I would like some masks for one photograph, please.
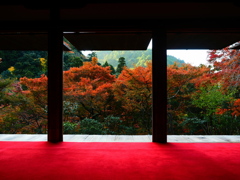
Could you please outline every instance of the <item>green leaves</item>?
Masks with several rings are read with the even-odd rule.
[[[195,93],[192,98],[193,98],[192,104],[200,108],[205,111],[206,115],[206,116],[210,116],[216,113],[217,109],[220,108],[221,108],[226,105],[226,103],[231,101],[232,93],[226,94],[223,93],[220,88],[216,84],[215,86],[211,86],[201,87],[200,88],[198,92],[199,93]]]
[[[104,128],[103,124],[98,121],[94,119],[84,118],[86,119],[83,119],[80,123],[80,129],[81,127],[80,132],[83,134],[106,134],[105,130],[104,132]]]

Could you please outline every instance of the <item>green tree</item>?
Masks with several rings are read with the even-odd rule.
[[[43,74],[47,73],[47,52],[45,51],[0,51],[1,64],[0,67],[0,74],[1,74],[3,78],[11,78],[15,76],[19,78],[23,76],[35,77],[39,77],[42,73]],[[9,68],[11,68],[14,67],[14,71],[9,72]]]
[[[121,73],[123,69],[126,65],[125,58],[124,57],[120,57],[118,61],[118,65],[116,71],[117,75]]]
[[[214,86],[200,87],[200,91],[199,91],[193,95],[193,99],[192,104],[199,108],[201,108],[201,114],[203,114],[203,116],[207,116],[209,117],[216,113],[217,109],[224,106],[226,104],[231,101],[231,97],[233,96],[233,93],[225,94],[222,91],[221,93],[220,87],[216,86],[218,85],[212,85]]]
[[[104,67],[108,67],[109,65],[111,72],[111,73],[113,76],[116,72],[113,66],[106,61],[102,66]]]
[[[18,78],[25,77],[32,78],[36,78],[40,77],[41,74],[43,74],[42,69],[41,63],[39,59],[35,59],[35,57],[31,54],[24,54],[23,56],[19,58],[19,61],[14,65],[15,71],[14,69],[13,74]]]
[[[204,86],[199,88],[199,90],[192,94],[192,105],[196,107],[197,108],[195,113],[189,113],[185,120],[191,124],[195,124],[197,126],[201,125],[201,127],[203,130],[205,134],[220,134],[224,133],[224,132],[228,134],[229,130],[224,129],[223,124],[226,126],[230,127],[232,121],[229,121],[229,117],[226,116],[222,119],[223,116],[218,114],[218,110],[221,109],[227,109],[230,107],[233,100],[233,96],[234,92],[225,92],[221,91],[221,87],[217,85],[207,85],[209,86]],[[195,121],[189,122],[195,117]],[[234,117],[230,117],[232,119],[234,119]]]
[[[92,61],[92,58],[95,57],[97,58],[97,53],[95,52],[91,52],[93,53],[89,53],[87,57],[88,60],[91,61]]]
[[[24,51],[0,51],[0,58],[2,58],[2,60],[0,66],[0,74],[5,71],[7,71],[8,68],[15,65],[16,62],[18,62],[18,58],[22,57],[24,55]]]
[[[64,55],[63,68],[64,70],[68,70],[72,67],[79,67],[83,65],[83,58],[82,56],[78,56],[74,54],[69,53],[65,53]]]

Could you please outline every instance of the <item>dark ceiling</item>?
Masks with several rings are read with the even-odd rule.
[[[105,0],[100,1],[94,0],[89,0],[81,3],[59,1],[55,4],[51,4],[47,1],[32,2],[20,1],[8,1],[0,2],[0,21],[1,25],[0,30],[3,34],[0,34],[0,49],[18,49],[22,47],[36,49],[47,49],[47,33],[50,28],[61,28],[63,32],[77,32],[74,34],[69,34],[65,37],[70,40],[73,44],[81,50],[86,49],[104,49],[108,50],[125,49],[139,49],[146,48],[146,43],[150,41],[152,29],[161,29],[167,32],[167,45],[168,49],[202,49],[223,48],[235,42],[240,41],[240,20],[240,7],[238,1],[224,1],[220,2],[214,1],[157,1],[152,1],[118,0],[113,1]],[[27,35],[25,40],[23,36],[19,37],[19,32],[33,32],[32,36]],[[91,32],[96,31],[94,35],[96,41],[93,41],[92,34],[84,34],[79,35],[79,32]],[[107,39],[102,34],[107,31],[110,32]],[[6,40],[6,33],[12,32],[12,36],[8,35]],[[141,31],[141,36],[135,36]]]

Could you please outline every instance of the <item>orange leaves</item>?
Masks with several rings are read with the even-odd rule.
[[[126,83],[127,82],[131,82],[132,85],[141,86],[148,86],[149,89],[152,85],[152,78],[151,63],[148,63],[147,67],[140,67],[140,66],[133,69],[129,69],[125,67],[122,72],[119,76],[117,80],[117,83],[123,81]]]
[[[21,78],[20,79],[20,84],[27,86],[30,91],[46,91],[48,86],[47,84],[48,80],[48,79],[45,75],[41,75],[41,77],[39,78],[35,78],[33,79],[25,77]]]
[[[97,65],[95,65],[91,63],[87,63],[80,67],[78,67],[70,68],[69,71],[64,71],[64,83],[76,82],[80,80],[80,77],[87,78],[91,79],[91,80],[99,78],[99,81],[108,82],[112,82],[115,80],[115,76],[111,75],[110,73],[111,71],[109,67],[104,67]]]
[[[114,86],[114,97],[118,104],[121,104],[121,115],[126,123],[132,124],[135,128],[139,127],[138,132],[143,127],[149,134],[151,130],[151,116],[152,98],[151,100],[152,94],[152,76],[151,65],[150,63],[145,67],[136,67],[133,69],[128,69],[126,66],[121,72],[113,86]]]
[[[39,78],[33,78],[35,79],[25,77],[21,78],[20,77],[20,82],[18,82],[22,85],[24,85],[28,88],[26,89],[28,90],[22,91],[22,94],[24,94],[28,96],[28,97],[32,97],[34,101],[35,105],[40,105],[38,106],[45,107],[47,104],[47,99],[48,79],[46,75],[41,75],[41,77]]]
[[[144,111],[146,112],[151,106],[152,83],[152,79],[151,64],[147,64],[149,65],[146,67],[137,67],[133,69],[129,69],[125,67],[124,69],[114,84],[114,89],[115,97],[117,100],[122,102],[123,104],[124,109],[130,112],[135,112]]]
[[[240,62],[239,64],[240,58],[240,51],[238,50],[231,49],[230,47],[227,47],[221,50],[213,50],[209,52],[209,62],[213,63],[214,69],[216,72],[212,76],[222,83],[223,87],[223,88],[227,89],[230,87],[239,87],[240,83],[240,77],[239,79],[240,69]]]
[[[237,99],[234,103],[233,107],[233,111],[232,115],[235,116],[240,116],[240,99]]]
[[[97,57],[92,57],[92,64],[95,65],[99,62],[98,61]]]
[[[105,87],[107,82],[108,83],[112,84],[115,80],[115,76],[111,75],[109,67],[102,67],[92,63],[88,63],[78,68],[76,67],[72,68],[71,67],[69,71],[65,71],[64,74],[64,90],[67,95],[73,94],[71,95],[77,96],[77,94],[81,95],[81,96],[85,94],[92,94],[90,93],[96,94],[101,87]]]
[[[196,86],[197,86],[208,83],[212,80],[210,74],[210,68],[205,66],[197,67],[193,66],[189,64],[184,64],[183,66],[179,67],[175,64],[173,65],[167,67],[167,72],[168,80],[167,78],[168,85],[168,89],[167,89],[169,98],[174,97],[180,92],[184,92],[185,87],[190,83],[192,83]]]
[[[228,111],[230,110],[228,109],[217,109],[216,114],[221,115],[222,115]]]
[[[70,85],[71,84],[66,85],[68,84],[64,85],[69,87],[68,88],[64,88],[64,91],[66,95],[81,96],[89,95],[94,96],[95,96],[100,93],[100,94],[104,92],[110,90],[108,89],[112,89],[112,84],[110,83],[104,83],[100,82],[99,84],[99,79],[96,79],[92,80],[88,78],[86,78],[80,77],[79,82],[76,82]]]
[[[234,101],[228,109],[217,109],[216,115],[217,114],[222,115],[227,112],[231,112],[231,115],[234,116],[240,116],[240,99],[238,99]]]
[[[80,67],[71,68],[67,71],[64,72],[64,99],[67,101],[74,101],[78,103],[81,110],[81,112],[79,112],[79,116],[84,118],[87,117],[92,117],[97,114],[100,115],[100,114],[108,112],[112,102],[111,98],[113,93],[113,85],[112,85],[116,78],[110,74],[111,71],[109,67],[102,67],[97,64],[97,59],[94,57],[92,62],[84,63],[84,65]]]

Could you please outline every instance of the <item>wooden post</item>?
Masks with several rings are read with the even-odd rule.
[[[59,142],[63,141],[63,126],[62,122],[63,96],[63,40],[63,34],[62,30],[58,27],[58,18],[59,12],[55,9],[50,9],[50,22],[51,22],[48,34],[48,90],[48,142]]]
[[[153,130],[152,137],[152,141],[154,142],[165,143],[167,142],[167,57],[166,52],[167,48],[166,41],[166,32],[161,29],[155,29],[154,31],[153,29],[152,40],[152,78],[153,82],[152,87],[153,87],[152,92],[152,114],[153,112],[152,119]]]

